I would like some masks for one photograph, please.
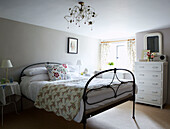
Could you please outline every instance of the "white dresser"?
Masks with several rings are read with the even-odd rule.
[[[168,63],[166,62],[135,62],[135,71],[136,83],[138,87],[138,92],[136,96],[136,102],[148,104],[159,106],[162,108],[163,108],[163,104],[165,104],[167,99],[167,81]]]

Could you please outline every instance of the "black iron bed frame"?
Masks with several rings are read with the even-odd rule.
[[[115,69],[110,69],[103,71],[100,72],[91,77],[87,82],[84,88],[83,97],[82,97],[84,104],[84,108],[83,117],[81,123],[83,123],[83,129],[87,129],[86,128],[87,119],[102,112],[114,107],[127,101],[132,100],[133,102],[133,109],[132,118],[135,119],[135,78],[132,72],[126,69],[121,69],[113,68]],[[86,113],[86,103],[90,105],[96,104],[110,99],[115,98],[127,92],[133,92],[132,95],[133,96],[128,97],[113,104],[111,104],[95,111],[88,113]],[[88,98],[87,96],[89,92],[96,90],[102,89],[104,88],[109,88],[113,90],[114,95],[111,97],[101,100],[97,102],[92,103],[88,102]],[[91,81],[99,75],[111,71],[113,71],[113,76],[111,81],[109,85],[103,85],[102,87],[98,88],[94,88],[87,91],[87,89]],[[130,73],[132,77],[132,81],[128,81],[128,82],[132,82],[133,84],[132,86],[133,90],[122,92],[124,93],[118,94],[117,93],[118,91],[120,86],[123,84],[128,83],[126,82],[120,81],[117,75],[117,71],[118,71],[121,70],[126,71]],[[24,76],[24,70],[33,66],[43,65],[48,64],[60,64],[62,63],[50,62],[40,62],[42,63],[38,63],[32,64],[24,68],[21,72],[19,80],[19,84],[21,81],[21,77]],[[113,82],[116,77],[117,79],[120,83],[117,88],[116,90],[111,87]],[[23,106],[22,97],[26,98],[26,99],[30,100],[30,99],[26,97],[26,96],[22,94],[21,101],[21,110],[23,110]]]

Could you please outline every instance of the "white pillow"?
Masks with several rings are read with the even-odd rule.
[[[37,81],[49,81],[50,80],[48,74],[37,74],[39,75],[29,76],[24,76],[22,77],[22,81],[26,81],[26,80],[30,82]]]
[[[75,72],[69,72],[69,73],[71,77],[71,79],[74,79],[72,80],[77,79],[82,77],[79,73]]]
[[[47,71],[46,67],[38,67],[34,68],[30,68],[25,70],[24,71],[23,73],[27,76],[31,76],[39,74],[46,74],[47,72]]]
[[[68,65],[68,72],[74,72],[78,71],[76,66],[74,65]]]

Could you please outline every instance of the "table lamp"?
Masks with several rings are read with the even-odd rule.
[[[14,67],[13,66],[10,60],[3,60],[1,64],[1,68],[6,68],[6,83],[8,83],[9,82],[8,77],[8,68]]]
[[[79,74],[80,72],[80,66],[82,65],[81,60],[77,60],[77,64],[75,64],[79,66]]]

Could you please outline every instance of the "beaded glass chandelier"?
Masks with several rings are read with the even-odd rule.
[[[69,8],[69,15],[64,16],[64,17],[68,23],[68,27],[67,27],[69,30],[69,25],[70,23],[74,23],[76,25],[80,27],[80,23],[86,24],[92,26],[94,23],[94,18],[97,16],[95,12],[94,8],[93,8],[89,6],[85,6],[84,3],[85,2],[79,2],[80,6],[77,6],[77,5],[72,8],[73,9]]]

